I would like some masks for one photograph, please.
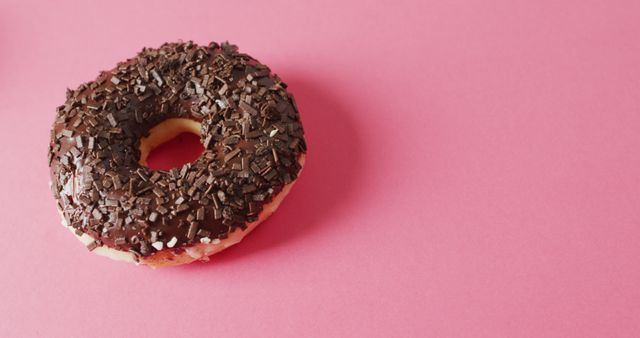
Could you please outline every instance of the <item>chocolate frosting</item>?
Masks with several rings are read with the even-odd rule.
[[[297,158],[307,150],[300,118],[293,96],[286,91],[287,86],[264,65],[246,54],[239,53],[236,46],[227,43],[199,46],[191,42],[164,43],[159,49],[144,48],[136,57],[120,63],[113,70],[101,73],[96,80],[80,85],[76,90],[68,90],[66,103],[58,108],[49,146],[49,161],[54,197],[67,225],[73,227],[78,235],[86,233],[95,239],[89,249],[102,245],[144,256],[168,249],[179,251],[190,245],[228,237],[229,232],[244,230],[248,222],[255,221],[263,207],[287,184],[295,180],[301,168]],[[197,160],[175,169],[154,171],[140,165],[140,138],[146,136],[152,127],[169,118],[189,118],[201,123],[201,141],[206,149]]]

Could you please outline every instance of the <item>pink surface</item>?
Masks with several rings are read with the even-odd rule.
[[[0,4],[0,211],[0,267],[0,336],[66,337],[140,336],[443,337],[639,337],[640,327],[640,3],[636,1],[369,1],[355,2],[252,1],[213,3],[110,1],[88,5],[83,2],[3,0]],[[278,212],[238,246],[215,257],[215,262],[154,271],[93,256],[60,225],[48,186],[46,149],[55,107],[64,101],[65,89],[91,79],[142,48],[181,38],[203,43],[228,39],[273,68],[288,82],[299,103],[310,147],[306,171]]]
[[[160,145],[151,151],[146,160],[146,163],[149,168],[153,170],[168,170],[174,168],[181,168],[184,164],[195,160],[203,153],[204,149],[199,136],[191,133],[184,132]]]

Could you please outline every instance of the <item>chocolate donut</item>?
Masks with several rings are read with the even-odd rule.
[[[164,43],[157,49],[145,48],[135,57],[119,63],[113,70],[101,73],[95,80],[68,91],[65,104],[58,107],[49,148],[51,186],[63,223],[91,250],[109,257],[154,266],[176,265],[201,260],[237,242],[275,210],[297,178],[302,168],[306,151],[303,129],[295,102],[285,83],[267,67],[248,55],[238,52],[237,47],[228,43],[199,46],[191,42]],[[146,157],[154,147],[185,131],[198,134],[205,150],[195,161],[170,170],[152,170],[146,167]]]

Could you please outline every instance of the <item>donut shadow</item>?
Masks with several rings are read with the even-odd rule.
[[[331,85],[313,82],[305,78],[288,76],[284,81],[289,85],[288,89],[295,97],[304,127],[308,150],[304,168],[290,193],[275,213],[260,225],[239,244],[211,257],[211,262],[195,262],[177,269],[197,269],[225,264],[273,249],[292,241],[301,240],[317,232],[344,225],[336,220],[341,213],[348,212],[348,207],[357,195],[360,185],[360,173],[363,169],[358,131],[348,112],[343,106],[338,92],[332,92]]]

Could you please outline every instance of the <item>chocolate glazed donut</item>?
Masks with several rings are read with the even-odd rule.
[[[103,73],[94,81],[83,84],[75,90],[68,90],[66,103],[58,108],[49,148],[51,187],[64,223],[89,249],[106,256],[152,266],[176,265],[201,260],[236,243],[276,209],[297,178],[304,163],[306,147],[299,115],[294,99],[286,90],[287,86],[265,66],[228,43],[199,46],[191,42],[164,43],[159,49],[143,49],[136,57],[119,63],[115,69]],[[205,149],[198,159],[179,168],[153,171],[146,167],[146,157],[153,148],[185,130],[198,134]]]

